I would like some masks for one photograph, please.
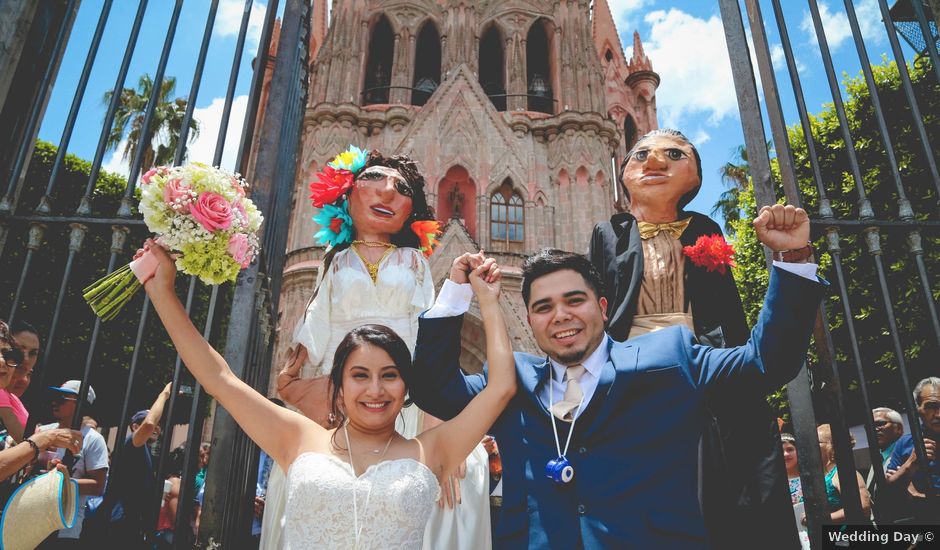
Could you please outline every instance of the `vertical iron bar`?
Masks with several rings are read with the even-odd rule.
[[[21,272],[20,278],[18,282],[10,312],[7,318],[7,323],[12,323],[17,309],[31,264],[34,253],[38,250],[42,243],[46,226],[42,223],[30,223],[29,238],[27,245],[27,252]]]
[[[78,430],[81,424],[83,404],[87,398],[90,381],[91,371],[102,321],[100,317],[95,316],[95,320],[84,367],[78,398],[72,424],[72,429]],[[118,255],[122,252],[126,243],[127,229],[116,225],[113,229],[111,252],[107,272],[113,272],[116,264]]]
[[[235,49],[235,53],[229,79],[225,102],[221,119],[219,137],[217,141],[213,159],[213,166],[219,166],[221,162],[229,122],[231,113],[232,103],[244,49],[248,26],[251,14],[252,0],[246,0],[243,11],[243,15]],[[251,111],[246,111],[246,113],[251,113]]]
[[[15,189],[26,163],[28,154],[32,147],[32,139],[42,111],[46,96],[51,93],[53,76],[58,59],[78,10],[78,0],[68,0],[62,24],[57,33],[56,40],[51,53],[49,64],[46,68],[38,89],[40,91],[32,107],[29,118],[25,126],[22,141],[16,155],[7,185],[6,193],[0,203],[0,213],[10,213],[14,210]]]
[[[209,10],[203,38],[197,60],[190,92],[187,102],[187,107],[183,119],[178,143],[174,158],[174,165],[180,165],[185,157],[189,131],[189,126],[191,122],[200,86],[213,27],[216,16],[219,0],[212,0]]]
[[[926,48],[930,58],[933,68],[939,82],[940,80],[940,55],[938,51],[923,10],[923,6],[918,0],[911,0],[910,2],[916,17],[920,29],[923,35]]]
[[[64,127],[45,192],[35,210],[39,214],[47,215],[51,213],[51,198],[59,172],[63,165],[77,117],[87,86],[109,15],[113,0],[105,0],[103,4],[102,9],[86,58]]]
[[[155,469],[157,475],[156,480],[163,480],[166,476],[166,465],[170,450],[170,441],[174,426],[173,419],[179,388],[182,370],[182,360],[177,352],[174,367],[170,398],[165,408],[163,423],[163,433],[168,434],[164,439],[164,444],[160,445],[159,455]],[[151,509],[146,517],[151,518],[150,524],[156,525],[159,512],[162,502],[161,497],[163,489],[162,484],[157,483],[154,488]],[[191,311],[196,289],[196,277],[190,277],[185,306],[187,314]],[[191,447],[188,452],[193,452]]]
[[[265,71],[279,0],[270,0],[268,6],[255,60],[247,108],[235,166],[237,171],[243,174],[247,172],[248,161],[254,136],[256,122],[264,80]]]
[[[91,204],[91,196],[95,187],[105,152],[107,148],[107,143],[117,109],[121,102],[121,97],[129,67],[136,45],[146,10],[148,0],[140,0],[121,64],[112,91],[112,97],[105,115],[104,120],[95,155],[93,159],[86,188],[76,214],[86,216],[91,215],[92,211]]]
[[[914,213],[903,186],[895,154],[895,150],[888,129],[881,104],[877,87],[871,69],[871,64],[862,37],[854,7],[851,0],[843,0],[847,13],[853,37],[869,92],[893,181],[899,197],[899,218],[903,221],[913,221]],[[940,348],[940,323],[934,307],[928,307],[928,313],[934,332],[935,340]],[[929,289],[931,285],[925,271],[919,270],[918,274],[923,288]],[[933,294],[928,289],[924,294],[925,301],[932,306]],[[909,240],[920,240],[919,232],[915,229],[910,233]],[[871,420],[866,414],[866,429]]]
[[[140,353],[142,336],[146,323],[149,311],[150,303],[149,297],[144,292],[144,301],[138,323],[138,333],[134,348],[126,386],[124,399],[122,404],[121,415],[119,419],[118,430],[111,459],[112,468],[117,468],[120,462],[124,447],[124,441],[129,424],[130,401],[131,401],[133,385],[136,378],[138,360]]]
[[[777,202],[771,177],[770,162],[755,80],[739,5],[736,0],[719,0],[728,50],[732,63],[732,71],[747,149],[751,175],[754,183],[754,190],[758,206]],[[825,489],[819,476],[808,476],[810,482],[804,488],[807,505],[807,516],[810,532],[815,536],[824,518]],[[818,472],[823,471],[818,446],[805,443],[816,443],[815,422],[811,415],[798,415],[793,421],[806,421],[795,428],[796,432],[803,435],[800,449],[804,468],[816,467]],[[793,384],[792,392],[788,383],[788,397],[798,401],[791,401],[791,410],[813,411],[812,396],[808,384],[809,373],[805,364]],[[820,336],[828,343],[828,332],[817,332],[817,345],[821,345]],[[763,25],[762,19],[755,20],[751,15],[752,33],[754,24]],[[846,494],[847,508],[851,506],[852,494]],[[821,306],[818,318],[825,319],[825,309]],[[771,269],[771,260],[765,248],[765,260]],[[774,88],[771,101],[779,100]],[[857,493],[855,506],[860,509]],[[839,416],[840,424],[844,426],[844,421]],[[773,79],[764,85],[774,84]],[[782,114],[777,118],[782,121]],[[832,370],[837,371],[832,363]]]
[[[841,95],[841,89],[833,67],[831,55],[816,0],[808,0],[809,5],[823,63],[840,126],[841,133],[845,144],[849,167],[853,177],[859,197],[859,217],[864,220],[874,218],[874,214],[864,188],[864,182],[856,155],[854,141],[850,131]]]
[[[901,393],[905,396],[905,403],[908,409],[909,427],[915,445],[915,449],[919,456],[923,457],[927,456],[920,424],[920,418],[912,396],[913,386],[908,375],[903,347],[898,334],[895,315],[891,299],[881,256],[880,239],[878,228],[873,227],[866,229],[865,236],[866,242],[870,252],[874,259],[880,288],[895,354],[903,388]],[[927,499],[936,503],[935,495],[927,493]]]
[[[911,109],[911,113],[914,127],[919,137],[925,153],[924,157],[926,161],[932,177],[934,185],[937,191],[938,200],[940,200],[940,174],[930,141],[925,128],[917,99],[915,95],[904,55],[897,36],[897,32],[894,26],[886,0],[878,0],[883,20],[905,94]]]
[[[170,51],[177,28],[183,0],[176,0],[172,14],[163,48],[154,79],[152,92],[147,104],[140,130],[140,142],[130,167],[128,178],[128,184],[117,215],[121,217],[130,217],[132,210],[131,200],[136,186],[136,182],[142,167],[144,150],[151,136],[151,127],[157,102],[160,96],[165,71]]]

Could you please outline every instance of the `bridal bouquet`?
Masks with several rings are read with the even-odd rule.
[[[240,270],[248,267],[258,253],[259,247],[258,231],[263,220],[261,214],[246,194],[247,183],[242,179],[220,169],[192,162],[186,166],[153,168],[142,176],[140,211],[149,230],[157,235],[156,242],[174,254],[178,271],[200,278],[206,284],[215,285],[235,280]],[[111,320],[156,271],[157,261],[150,253],[144,253],[141,257],[97,281],[84,290],[84,298],[102,320]]]

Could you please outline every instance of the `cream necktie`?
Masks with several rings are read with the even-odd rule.
[[[551,405],[552,413],[559,419],[568,422],[572,422],[575,413],[580,406],[583,399],[583,393],[579,383],[579,379],[585,371],[584,365],[577,364],[566,368],[565,377],[567,383],[563,398],[562,400]]]

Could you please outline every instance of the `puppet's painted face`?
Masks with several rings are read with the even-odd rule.
[[[364,236],[371,238],[383,236],[391,237],[401,231],[412,212],[411,187],[397,170],[380,166],[374,166],[366,169],[358,176],[350,195],[349,210],[358,239]]]
[[[661,204],[674,204],[678,210],[678,203],[682,196],[696,188],[701,183],[692,149],[688,143],[671,136],[652,136],[641,141],[635,148],[624,170],[622,183],[629,194],[631,204],[636,205]]]

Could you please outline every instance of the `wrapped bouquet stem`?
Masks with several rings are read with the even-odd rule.
[[[185,166],[153,168],[141,177],[141,200],[139,208],[149,230],[158,235],[156,243],[173,253],[179,271],[199,278],[206,284],[215,285],[234,280],[240,271],[249,266],[259,251],[258,231],[263,220],[257,208],[246,195],[247,183],[241,178],[220,169],[197,163],[192,163]],[[103,321],[113,319],[156,270],[157,263],[149,252],[145,252],[132,262],[97,281],[84,289],[84,298]]]

